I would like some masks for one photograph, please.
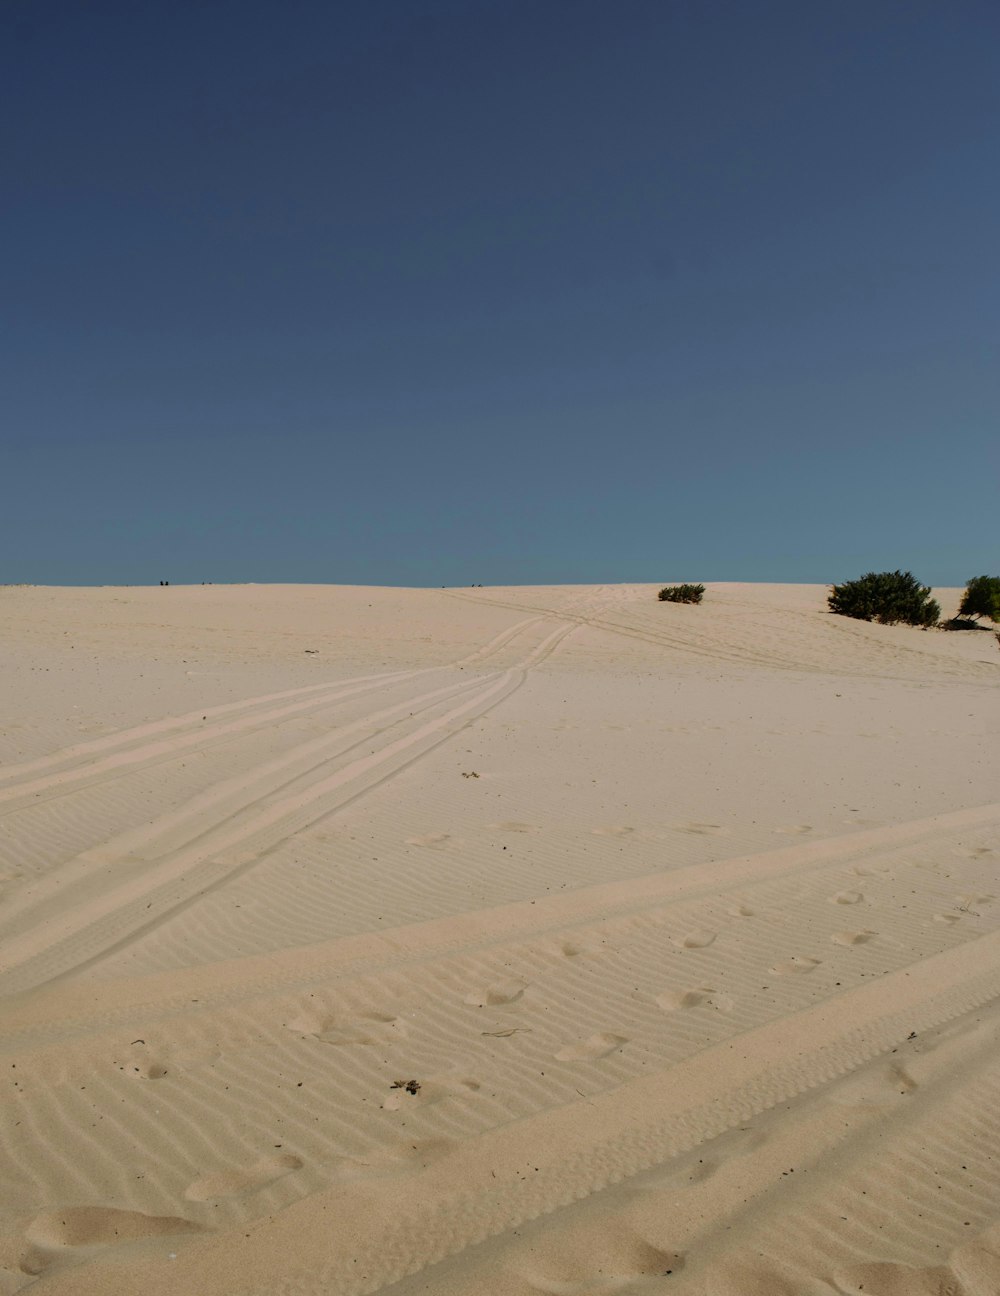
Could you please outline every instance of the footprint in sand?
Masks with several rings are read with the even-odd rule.
[[[121,1069],[127,1074],[139,1078],[151,1080],[161,1079],[169,1074],[169,1069],[165,1063],[146,1058],[142,1060],[122,1065]]]
[[[622,825],[595,826],[591,831],[593,835],[616,837],[628,835],[634,831],[633,827]]]
[[[902,1065],[890,1064],[886,1069],[886,1079],[892,1087],[902,1093],[910,1093],[918,1089],[918,1084]]]
[[[1000,1240],[998,1226],[994,1224],[969,1242],[953,1250],[950,1256],[950,1262],[953,1273],[962,1286],[958,1288],[972,1296],[991,1296],[1000,1290]]]
[[[736,1259],[723,1259],[713,1267],[704,1296],[801,1296],[802,1288],[798,1277],[782,1272],[774,1263],[758,1262],[741,1255]],[[889,1296],[889,1289],[877,1289],[880,1296]],[[901,1291],[893,1296],[903,1296]]]
[[[812,826],[807,824],[794,825],[782,826],[774,829],[774,833],[782,835],[803,835],[813,831]]]
[[[611,1032],[599,1032],[592,1035],[585,1040],[565,1045],[555,1053],[556,1060],[569,1062],[578,1061],[590,1061],[603,1058],[620,1049],[629,1042],[628,1038]]]
[[[695,949],[709,947],[717,938],[717,933],[707,929],[696,929],[684,935],[673,938],[673,943],[683,949]]]
[[[990,894],[970,893],[956,895],[955,899],[963,909],[974,909],[982,905],[988,904],[996,898]]]
[[[671,1170],[661,1172],[654,1181],[638,1186],[638,1191],[661,1192],[665,1189],[676,1190],[693,1186],[708,1179],[718,1171],[721,1163],[711,1158],[700,1158],[678,1166]]]
[[[685,1253],[658,1249],[626,1229],[608,1230],[594,1248],[593,1225],[590,1236],[571,1229],[568,1234],[532,1248],[527,1259],[516,1256],[505,1268],[509,1272],[502,1289],[510,1290],[510,1274],[514,1274],[517,1290],[562,1296],[592,1296],[622,1291],[649,1290],[647,1284],[651,1279],[658,1290],[667,1276],[679,1274],[685,1267]]]
[[[731,1130],[705,1143],[698,1149],[698,1153],[641,1177],[635,1188],[638,1193],[688,1187],[708,1179],[729,1161],[738,1159],[755,1151],[765,1143],[765,1136],[750,1128]]]
[[[691,821],[670,824],[674,830],[697,835],[726,835],[726,830],[719,824]]]
[[[441,832],[433,832],[427,834],[410,837],[405,840],[407,845],[436,849],[441,849],[452,839],[449,833]]]
[[[773,965],[769,970],[773,973],[781,975],[795,973],[810,973],[821,964],[821,960],[802,956],[794,956],[789,959]]]
[[[727,912],[730,916],[739,917],[749,917],[755,915],[755,911],[744,904],[738,903],[729,908]]]
[[[315,1038],[323,1043],[336,1046],[354,1045],[372,1046],[382,1044],[396,1034],[405,1033],[396,1029],[397,1023],[396,1018],[373,1015],[369,1017],[341,1024],[332,1023],[315,1033]]]
[[[513,821],[505,821],[488,825],[489,828],[495,831],[511,833],[536,834],[542,830],[538,827],[528,823]]]
[[[168,1075],[170,1070],[166,1059],[153,1057],[142,1040],[135,1040],[131,1048],[130,1055],[125,1061],[118,1062],[118,1069],[130,1077],[151,1080],[158,1080]]]
[[[333,1179],[340,1181],[369,1177],[386,1177],[419,1172],[452,1150],[455,1145],[451,1140],[443,1139],[415,1140],[378,1148],[361,1155],[334,1159],[328,1168]]]
[[[861,902],[864,898],[863,893],[852,890],[845,890],[839,892],[828,898],[828,903],[843,905],[852,905]]]
[[[712,987],[702,986],[687,990],[668,990],[655,997],[655,1001],[660,1008],[669,1012],[705,1005],[724,1011],[731,1011],[735,1004],[730,996],[722,995]]]
[[[141,1212],[98,1206],[77,1206],[37,1215],[26,1231],[27,1240],[38,1247],[55,1248],[104,1246],[127,1243],[146,1238],[204,1231],[201,1225],[181,1217],[147,1215]]]
[[[520,980],[512,979],[495,983],[481,990],[475,990],[466,995],[463,1002],[468,1005],[478,1007],[508,1006],[519,1001],[528,987],[528,983]]]
[[[693,990],[681,991],[667,991],[657,995],[655,1001],[659,1007],[666,1011],[674,1011],[696,1007],[704,1003],[708,995],[713,992],[708,986]]]
[[[995,1291],[995,1288],[981,1289],[960,1286],[952,1269],[945,1266],[912,1267],[904,1262],[874,1261],[839,1270],[833,1275],[837,1291],[853,1293],[869,1293],[873,1296],[956,1296],[967,1291],[984,1296],[987,1291]]]
[[[945,925],[951,925],[960,921],[960,915],[947,913],[938,913],[933,915],[933,921]]]
[[[298,1157],[290,1153],[263,1158],[249,1167],[235,1169],[205,1176],[194,1181],[185,1192],[186,1199],[199,1202],[240,1196],[256,1191],[301,1168],[304,1162]]]
[[[907,1096],[918,1088],[918,1084],[902,1065],[877,1063],[845,1078],[831,1088],[830,1101],[839,1106],[848,1107],[890,1107],[897,1096]]]
[[[64,1265],[77,1255],[75,1248],[110,1247],[147,1238],[167,1238],[188,1232],[204,1232],[202,1225],[179,1216],[149,1216],[138,1210],[119,1210],[112,1207],[65,1207],[35,1217],[28,1226],[25,1234],[28,1246],[18,1263],[22,1273],[37,1278],[53,1267]],[[18,1287],[4,1287],[3,1291],[18,1291]]]
[[[615,952],[614,947],[596,938],[567,939],[561,942],[559,947],[562,954],[567,958],[588,957],[593,957]]]
[[[877,933],[868,929],[860,931],[841,931],[833,933],[830,938],[833,943],[843,946],[852,946],[869,942]]]
[[[334,1045],[380,1045],[396,1036],[407,1034],[405,1026],[400,1020],[389,1014],[374,1013],[364,1014],[356,1018],[340,1018],[320,1014],[308,1009],[284,1023],[286,1028],[300,1035],[311,1036],[323,1043]]]

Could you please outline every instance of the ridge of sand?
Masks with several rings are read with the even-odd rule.
[[[825,615],[822,587],[711,585],[701,608],[660,605],[648,585],[429,591],[277,586],[2,591],[6,730],[0,735],[0,990],[8,1096],[4,1116],[0,1292],[324,1295],[694,1293],[703,1296],[868,1292],[994,1296],[1000,1288],[1000,1035],[1000,811],[995,750],[1000,662],[992,636],[872,626]],[[947,611],[959,591],[936,591]]]

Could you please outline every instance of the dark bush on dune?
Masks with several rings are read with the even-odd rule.
[[[849,617],[886,624],[902,623],[922,627],[936,625],[940,618],[940,606],[930,595],[930,588],[920,585],[910,572],[896,572],[868,573],[856,580],[833,586],[827,603],[831,612]]]
[[[992,577],[983,575],[969,580],[958,613],[959,617],[986,617],[995,622],[1000,622],[1000,577]]]
[[[705,590],[704,584],[683,584],[676,586],[665,587],[659,591],[658,597],[660,601],[665,601],[692,604],[701,603]]]

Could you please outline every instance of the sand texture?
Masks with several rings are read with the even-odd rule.
[[[1000,1291],[1000,659],[993,634],[875,626],[828,615],[822,586],[710,585],[702,607],[659,604],[650,585],[418,590],[267,586],[110,589],[0,588],[0,1008],[4,1094],[0,1144],[0,1291],[72,1296],[533,1296],[684,1293],[694,1296],[996,1296]],[[951,613],[960,591],[934,592]]]

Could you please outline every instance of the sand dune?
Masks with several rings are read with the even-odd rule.
[[[1000,1293],[1000,806],[997,795],[1000,661],[993,635],[874,626],[827,615],[821,586],[710,585],[702,607],[659,604],[649,585],[415,591],[260,586],[0,591],[5,730],[0,735],[0,997],[7,1096],[2,1125],[0,1292],[230,1296],[684,1293],[703,1296]],[[948,613],[959,591],[935,591]]]

